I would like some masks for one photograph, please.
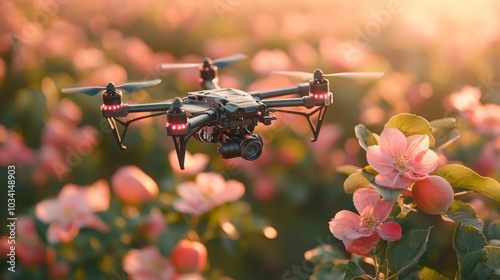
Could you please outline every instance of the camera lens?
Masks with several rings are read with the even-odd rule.
[[[262,152],[262,143],[258,140],[261,140],[253,137],[244,139],[240,144],[240,153],[241,157],[247,160],[251,161],[255,160],[261,156]]]
[[[251,161],[255,160],[261,156],[262,152],[262,148],[263,146],[261,137],[257,135],[251,134],[253,135],[246,135],[243,137],[234,137],[224,141],[220,143],[217,149],[222,158],[228,159],[240,156],[245,159]]]

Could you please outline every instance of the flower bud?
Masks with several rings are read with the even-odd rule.
[[[182,274],[187,273],[201,272],[206,265],[207,259],[207,250],[205,246],[200,242],[183,239],[175,246],[173,250],[170,258],[172,263],[178,272]]]
[[[155,181],[140,169],[136,166],[125,166],[118,169],[111,179],[113,192],[122,200],[125,202],[134,204],[144,202],[150,200],[159,194],[159,188]]]
[[[412,195],[414,200],[421,210],[429,214],[441,214],[447,211],[448,208],[450,207],[454,200],[454,195],[453,190],[451,186],[448,181],[443,178],[439,176],[434,175],[422,180],[418,181],[413,185],[412,190]]]

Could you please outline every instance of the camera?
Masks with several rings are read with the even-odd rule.
[[[222,158],[227,159],[237,157],[241,157],[247,160],[251,161],[255,160],[260,157],[262,153],[263,143],[261,136],[254,134],[247,135],[241,136],[236,136],[223,141],[219,145],[217,150]]]

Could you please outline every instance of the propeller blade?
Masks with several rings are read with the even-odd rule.
[[[243,54],[237,54],[230,56],[216,59],[212,61],[212,65],[216,66],[219,68],[223,68],[227,66],[229,64],[236,61],[241,60],[246,58],[247,56]],[[164,63],[166,64],[161,64],[160,67],[163,70],[173,70],[177,69],[196,68],[204,64],[202,63]]]
[[[224,68],[225,67],[229,64],[233,62],[247,58],[247,56],[243,54],[236,54],[231,56],[230,56],[213,60],[213,65],[214,65],[220,68]]]
[[[161,64],[160,68],[163,70],[173,70],[177,69],[194,68],[198,67],[202,64],[200,63],[164,63],[166,64]]]
[[[114,88],[119,88],[131,93],[137,90],[148,87],[156,85],[162,82],[159,78],[154,80],[139,82],[134,82],[128,83],[118,86],[114,86]],[[91,86],[87,87],[65,88],[60,91],[63,93],[81,93],[92,96],[96,95],[102,91],[107,89],[107,87]],[[109,84],[113,86],[112,83]]]
[[[361,78],[379,78],[383,76],[385,72],[339,72],[341,73],[323,74],[324,77],[332,76],[330,77],[337,77],[354,79]]]
[[[153,80],[140,82],[134,82],[128,83],[118,86],[115,87],[118,88],[119,88],[131,93],[140,89],[157,85],[157,84],[161,83],[161,79],[157,79]]]
[[[383,76],[385,72],[341,72],[339,73],[323,74],[323,77],[334,77],[354,79],[361,78],[379,78]],[[295,78],[303,80],[308,80],[313,78],[314,74],[313,73],[298,71],[275,71],[271,73],[273,74],[284,75]]]
[[[97,95],[100,92],[106,89],[106,87],[88,86],[90,87],[83,87],[69,88],[65,88],[60,91],[63,93],[82,93],[91,96]]]

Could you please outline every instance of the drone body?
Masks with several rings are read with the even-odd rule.
[[[312,76],[310,82],[291,87],[263,92],[254,92],[250,93],[237,89],[218,87],[217,69],[231,62],[246,57],[242,55],[233,56],[212,61],[207,58],[202,63],[182,64],[164,64],[160,67],[164,70],[183,68],[198,67],[200,72],[199,82],[203,90],[190,92],[185,97],[157,103],[131,105],[122,102],[122,89],[129,92],[160,83],[160,79],[144,82],[130,83],[118,86],[110,83],[105,87],[90,87],[63,89],[64,93],[81,92],[90,95],[95,95],[102,92],[102,101],[101,110],[102,116],[106,118],[118,145],[123,151],[127,148],[122,144],[129,124],[144,118],[166,115],[166,134],[172,137],[177,154],[180,168],[184,170],[184,160],[187,141],[192,137],[201,142],[208,143],[218,143],[217,150],[221,157],[227,159],[237,157],[241,157],[247,160],[255,160],[261,155],[263,144],[262,137],[254,133],[255,127],[260,123],[267,126],[277,119],[273,112],[282,112],[301,115],[307,118],[314,137],[312,141],[317,140],[327,107],[333,103],[333,96],[329,89],[329,81],[324,79],[321,70],[316,70],[314,74],[305,74]],[[149,112],[152,114],[124,121],[119,118],[141,112]],[[283,107],[304,107],[311,110],[307,112],[287,109]],[[298,98],[274,99],[269,99],[291,94],[298,94]],[[123,133],[118,132],[117,122],[124,126]],[[314,124],[311,117],[318,113],[318,117]],[[304,73],[294,72],[295,75]]]

